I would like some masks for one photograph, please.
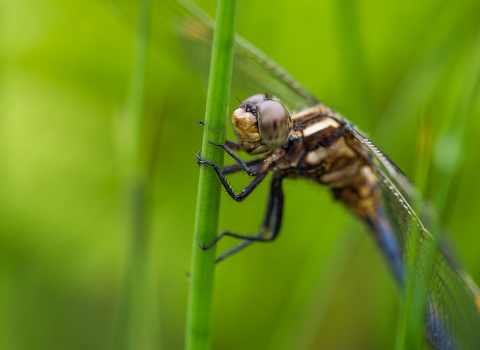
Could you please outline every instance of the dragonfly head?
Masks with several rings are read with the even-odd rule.
[[[252,96],[241,103],[240,107],[235,110],[232,116],[232,122],[234,127],[234,131],[240,143],[241,148],[245,151],[251,154],[260,154],[280,147],[284,145],[288,139],[291,130],[292,124],[289,112],[280,101],[270,98],[266,95],[260,94]]]

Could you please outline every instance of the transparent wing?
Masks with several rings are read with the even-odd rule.
[[[426,320],[424,332],[432,344],[439,349],[477,349],[480,343],[480,312],[478,306],[479,295],[478,289],[469,277],[453,260],[445,247],[438,243],[425,228],[406,200],[390,180],[381,170],[377,167],[378,184],[381,189],[383,205],[391,226],[400,244],[403,261],[406,262],[410,255],[415,253],[415,286],[417,302],[422,298],[426,298]],[[428,286],[427,295],[419,295],[421,279],[429,265],[431,269],[427,282]],[[413,251],[415,246],[420,247],[418,252]],[[413,244],[416,239],[419,245]]]
[[[393,179],[398,186],[399,186],[409,199],[413,198],[414,189],[409,179],[397,165],[384,153],[370,140],[359,132],[352,124],[349,124],[347,131],[361,144],[363,149],[364,149],[375,157],[385,169],[387,172]]]
[[[276,63],[250,43],[237,35],[236,39],[232,83],[232,90],[242,100],[254,94],[263,93],[274,96],[278,96],[290,110],[299,111],[307,107],[313,106],[319,103],[306,89]],[[210,57],[213,35],[213,21],[201,10],[193,4],[187,2],[165,1],[165,8],[157,8],[154,14],[155,18],[154,22],[166,21],[166,17],[171,28],[166,29],[178,38],[179,48],[186,60],[204,77],[208,77]]]
[[[307,90],[283,69],[261,51],[237,34],[236,38],[233,75],[233,90],[244,91],[249,94],[265,93],[277,96],[292,110],[300,110],[319,103]],[[200,51],[207,57],[203,60],[209,63],[213,32],[213,21],[199,9],[186,2],[181,4],[173,3],[178,14],[177,25],[177,31],[180,35],[183,50],[186,56],[198,55],[196,50],[194,53],[192,49],[201,45],[205,47]],[[209,72],[207,67],[203,72]]]

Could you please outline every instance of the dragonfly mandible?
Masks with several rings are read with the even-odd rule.
[[[213,242],[199,242],[203,250],[212,247],[223,237],[227,236],[242,240],[239,244],[216,259],[220,261],[255,242],[267,242],[277,238],[281,228],[284,201],[282,183],[285,179],[303,178],[328,186],[336,200],[341,202],[357,217],[367,225],[400,286],[404,285],[406,260],[414,253],[410,247],[415,241],[420,247],[416,261],[416,282],[425,271],[422,261],[428,261],[431,270],[426,294],[420,297],[425,298],[426,315],[424,331],[427,338],[437,349],[477,349],[480,345],[480,291],[469,276],[451,257],[446,247],[437,243],[409,203],[414,190],[405,174],[371,141],[359,132],[352,123],[321,103],[290,75],[260,51],[242,38],[236,37],[234,79],[238,79],[256,94],[244,100],[233,113],[232,121],[238,141],[214,145],[221,148],[234,159],[235,164],[221,168],[197,154],[197,162],[214,170],[226,191],[235,201],[242,201],[271,173],[270,189],[266,211],[260,230],[255,234],[242,234],[223,230]],[[190,50],[194,47],[209,51],[213,35],[213,23],[195,9],[177,4],[176,9],[178,33]],[[236,194],[225,179],[227,175],[242,171],[253,177],[252,183]],[[259,157],[245,162],[234,151],[242,151]]]

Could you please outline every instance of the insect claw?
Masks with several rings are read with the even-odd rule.
[[[198,151],[196,155],[197,164],[200,165],[208,166],[208,164],[200,155],[201,151]]]
[[[205,125],[205,121],[203,120],[202,120],[198,122],[199,125],[203,127]]]
[[[208,140],[207,142],[213,145],[218,147],[222,147],[223,149],[224,145],[219,143],[218,143]]]

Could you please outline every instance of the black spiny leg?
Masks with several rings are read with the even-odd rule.
[[[210,166],[214,169],[217,175],[223,186],[231,198],[238,202],[244,200],[262,181],[266,177],[268,173],[266,172],[258,175],[253,179],[249,185],[248,185],[242,190],[237,194],[235,193],[223,174],[221,169],[215,164],[211,162],[200,157],[199,152],[196,157],[197,157],[197,163],[201,165]]]
[[[254,166],[252,167],[250,166],[235,154],[229,145],[233,143],[230,142],[226,144],[221,144],[210,141],[207,141],[211,144],[218,147],[222,148],[228,155],[234,159],[236,163],[240,166],[246,171],[248,175],[253,176],[258,175],[259,168],[258,170],[258,168]],[[232,144],[237,146],[239,145],[234,143]],[[236,148],[233,149],[236,150]],[[198,160],[198,155],[197,158]]]
[[[239,144],[233,141],[227,139],[225,143],[226,146],[232,150],[240,150],[241,148]],[[216,143],[210,142],[212,144],[216,145]]]
[[[221,169],[214,163],[204,159],[200,155],[199,151],[196,156],[198,164],[207,166],[211,166],[215,171],[224,188],[230,196],[232,198],[236,201],[239,202],[245,199],[261,182],[267,175],[267,172],[261,172],[255,171],[251,173],[255,176],[251,183],[237,194],[235,194],[232,188],[226,179]],[[247,164],[240,160],[241,164],[239,164],[243,170],[250,169],[255,169],[258,167],[264,168],[263,164],[264,160],[260,161],[262,162],[249,168]],[[235,172],[239,170],[234,170],[231,172]],[[229,148],[225,146],[227,149]]]
[[[280,158],[285,154],[285,149],[279,148],[269,155],[263,158],[260,158],[245,162],[236,155],[233,150],[241,149],[239,145],[231,141],[227,140],[227,144],[220,144],[213,142],[209,141],[209,143],[215,146],[220,147],[237,163],[233,166],[228,166],[224,171],[224,175],[227,170],[227,168],[231,169],[241,167],[248,175],[252,176],[256,176],[260,174],[268,171],[272,163],[276,160]],[[197,163],[199,159],[199,154],[197,154]]]
[[[232,165],[225,166],[222,171],[223,175],[229,175],[244,170],[243,166],[239,164],[230,164]],[[245,162],[248,168],[258,164],[264,160],[263,158],[257,158]]]
[[[227,167],[223,171],[214,163],[204,159],[200,155],[200,150],[196,156],[198,165],[210,166],[213,168],[222,184],[229,195],[236,201],[241,201],[247,197],[261,182],[265,177],[273,161],[282,156],[286,152],[280,148],[270,155],[264,158],[255,159],[247,162],[245,162],[236,155],[228,145],[214,143],[209,141],[213,145],[220,147],[226,152],[238,163]],[[255,177],[253,181],[244,189],[237,194],[235,194],[225,177],[225,175],[237,172],[243,170],[249,175]],[[231,142],[235,147],[239,145]]]
[[[220,147],[230,155],[237,163],[226,167],[222,170],[214,163],[202,158],[199,151],[196,156],[198,164],[212,167],[216,173],[223,186],[229,195],[236,201],[241,201],[247,197],[260,183],[266,176],[270,165],[274,159],[273,155],[266,158],[261,158],[255,159],[245,162],[238,157],[231,149],[238,150],[240,146],[233,142],[229,142],[225,145],[208,141],[213,145]],[[271,182],[271,186],[267,208],[263,223],[258,233],[254,235],[246,235],[223,231],[209,245],[199,244],[202,249],[206,250],[212,247],[224,236],[229,236],[235,238],[244,240],[243,242],[218,257],[215,262],[219,262],[239,251],[256,241],[265,242],[273,241],[278,235],[281,226],[283,210],[283,192],[281,186],[283,175],[274,175]],[[242,170],[246,171],[251,176],[255,176],[252,182],[244,189],[236,195],[224,176],[235,173]],[[284,154],[284,150],[280,149],[276,153],[276,157],[280,157]]]
[[[222,237],[227,236],[244,240],[244,241],[230,250],[224,253],[217,258],[215,262],[219,262],[239,251],[256,241],[265,242],[272,242],[278,235],[281,227],[283,212],[283,205],[284,199],[281,184],[284,177],[276,175],[272,179],[270,192],[265,215],[262,225],[258,233],[254,235],[247,235],[234,233],[227,231],[223,231],[218,235],[216,239],[209,244],[200,247],[205,250],[214,246]]]

